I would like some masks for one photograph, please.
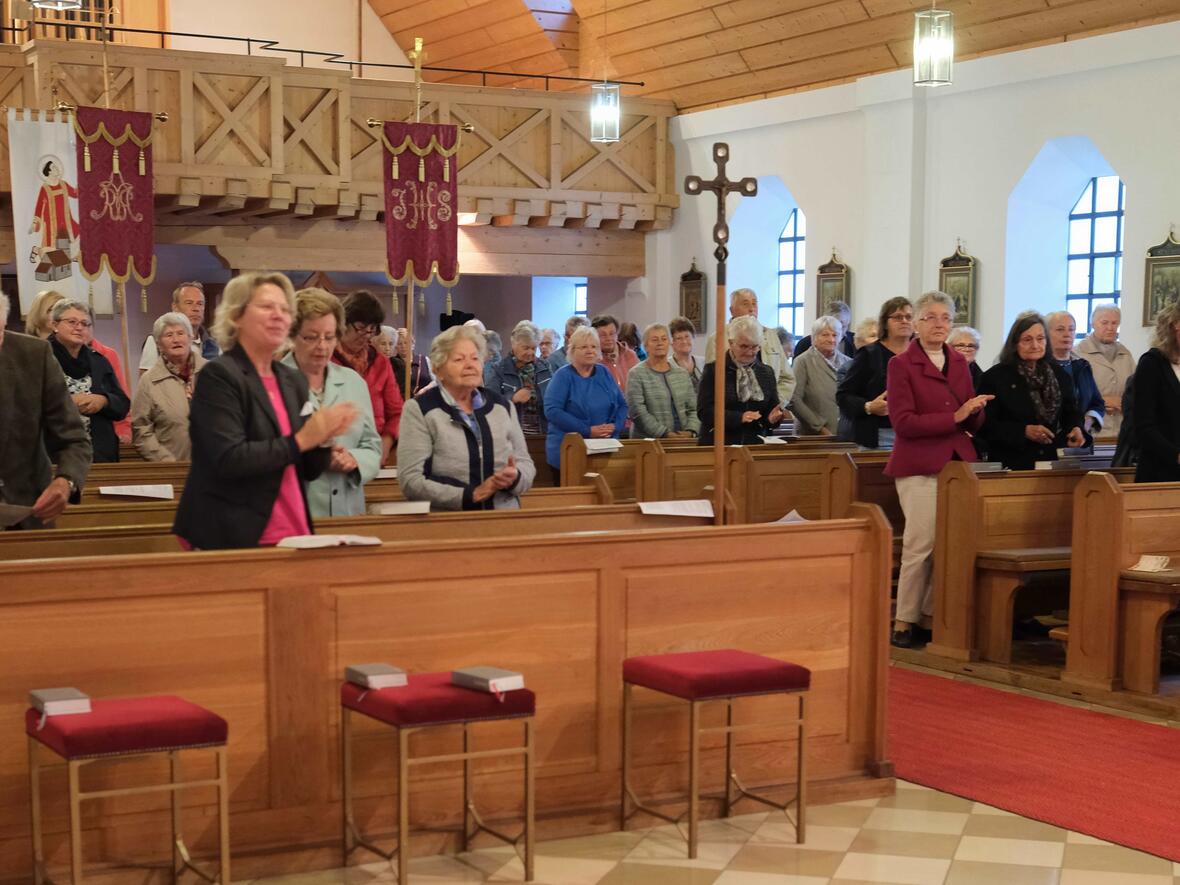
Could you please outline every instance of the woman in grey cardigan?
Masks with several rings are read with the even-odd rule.
[[[643,332],[643,346],[648,358],[631,370],[627,381],[626,397],[630,416],[633,422],[631,436],[635,438],[696,437],[701,425],[696,410],[696,395],[689,373],[669,361],[670,339],[668,327],[661,324],[651,324]]]
[[[836,399],[837,373],[852,360],[836,348],[842,332],[839,319],[829,316],[820,316],[812,326],[811,346],[795,358],[793,366],[797,383],[789,408],[795,417],[795,426],[797,435],[833,435],[838,431],[839,411]]]
[[[407,500],[428,500],[434,510],[518,509],[520,496],[532,486],[536,471],[511,402],[481,385],[486,348],[484,337],[471,327],[455,326],[439,334],[432,343],[429,362],[439,384],[408,401],[402,414],[398,451],[399,482]]]

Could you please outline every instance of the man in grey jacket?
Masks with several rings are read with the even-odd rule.
[[[64,376],[46,341],[6,330],[10,304],[8,297],[0,293],[0,500],[9,505],[32,506],[32,515],[17,523],[17,528],[38,528],[53,521],[65,510],[67,503],[77,503],[92,460],[92,448],[79,411],[67,392]]]

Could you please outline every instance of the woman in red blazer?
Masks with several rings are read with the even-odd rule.
[[[887,400],[895,437],[894,447],[884,473],[895,479],[905,524],[892,644],[909,648],[914,642],[914,626],[929,630],[932,619],[932,574],[938,473],[949,460],[975,461],[976,455],[971,436],[982,424],[988,395],[976,396],[966,358],[945,344],[952,326],[955,304],[946,293],[928,292],[919,298],[914,307],[917,335],[906,350],[889,361],[887,372]]]

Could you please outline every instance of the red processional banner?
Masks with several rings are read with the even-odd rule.
[[[455,125],[385,122],[383,127],[385,202],[388,274],[395,286],[412,282],[425,287],[435,278],[445,287],[453,287],[459,278],[457,250],[457,171],[458,129]]]
[[[81,246],[80,265],[84,277],[95,279],[106,269],[115,281],[122,284],[132,278],[146,286],[155,277],[156,263],[154,252],[154,195],[151,141],[154,120],[152,114],[90,107],[78,107],[75,116],[78,180],[78,219]]]

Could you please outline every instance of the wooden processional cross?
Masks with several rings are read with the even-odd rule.
[[[749,197],[757,196],[757,180],[750,176],[735,182],[726,177],[726,166],[729,159],[729,145],[716,142],[713,147],[713,159],[717,168],[717,175],[711,180],[703,180],[700,176],[690,175],[685,178],[685,194],[696,196],[705,191],[714,193],[717,200],[717,219],[713,229],[713,239],[716,245],[714,255],[717,261],[715,300],[714,454],[714,518],[717,525],[724,525],[725,501],[725,355],[727,351],[726,328],[726,266],[729,232],[726,216],[726,198],[733,193]]]

